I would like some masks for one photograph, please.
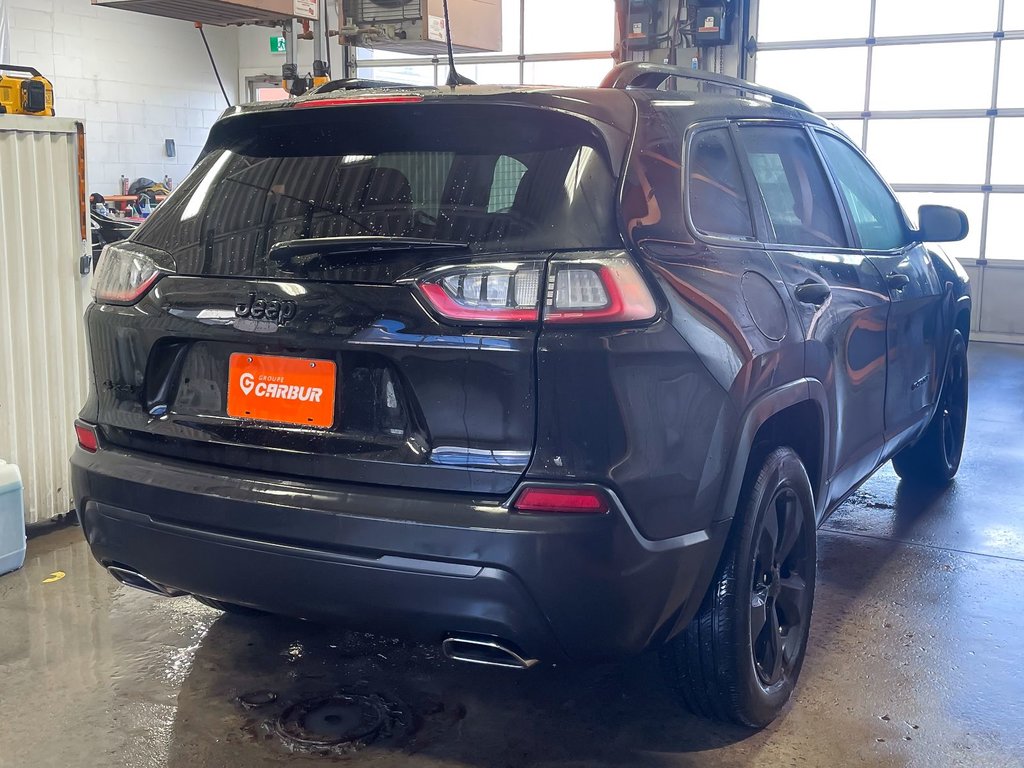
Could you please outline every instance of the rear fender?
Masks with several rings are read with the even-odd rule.
[[[822,518],[827,497],[825,491],[829,474],[828,459],[830,455],[831,443],[828,426],[830,421],[825,388],[819,380],[804,377],[762,395],[748,407],[742,417],[736,439],[736,445],[724,489],[717,520],[731,519],[735,515],[758,432],[772,417],[795,405],[805,402],[812,402],[820,409],[823,428],[820,435],[821,445],[818,467],[807,467],[809,474],[817,478],[814,489],[817,521]]]

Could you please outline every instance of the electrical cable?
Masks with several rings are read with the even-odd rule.
[[[233,106],[227,93],[219,72],[210,46],[206,37],[205,32],[201,24],[197,23],[196,27],[199,31],[209,56],[212,67],[218,83],[227,105],[229,108]]]

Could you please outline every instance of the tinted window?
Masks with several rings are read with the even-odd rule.
[[[615,181],[601,136],[581,119],[531,108],[445,105],[405,107],[356,107],[257,114],[227,120],[213,132],[213,148],[176,192],[137,232],[136,240],[173,254],[180,274],[273,275],[278,270],[266,255],[274,244],[295,239],[364,236],[411,237],[468,243],[477,252],[533,251],[614,247],[621,242],[615,218]]]
[[[753,237],[754,233],[747,199],[740,169],[729,131],[723,128],[699,132],[692,142],[687,169],[688,195],[691,218],[697,230],[703,233],[736,237]]]
[[[906,219],[900,206],[866,160],[857,151],[841,140],[828,134],[818,133],[819,141],[824,155],[832,170],[848,209],[850,217],[862,248],[869,250],[888,250],[900,248],[909,241]]]
[[[802,129],[785,127],[745,126],[741,131],[744,146],[779,243],[794,245],[832,247],[848,247],[841,216],[828,179],[808,136]]]

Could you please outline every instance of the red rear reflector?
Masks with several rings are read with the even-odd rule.
[[[98,436],[94,427],[85,424],[81,422],[75,422],[75,429],[79,446],[86,451],[93,453],[97,452],[98,448]]]
[[[569,513],[602,514],[609,512],[609,504],[606,496],[600,489],[582,488],[529,487],[520,493],[513,505],[514,511],[537,513]]]
[[[311,108],[335,106],[348,106],[357,105],[380,104],[416,103],[424,101],[423,96],[409,95],[397,95],[393,96],[370,97],[352,98],[328,98],[299,102],[295,104],[295,108]]]

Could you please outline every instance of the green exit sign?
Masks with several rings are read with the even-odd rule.
[[[287,53],[287,41],[285,37],[281,36],[272,36],[270,39],[270,47],[271,53],[278,54],[283,54]]]

